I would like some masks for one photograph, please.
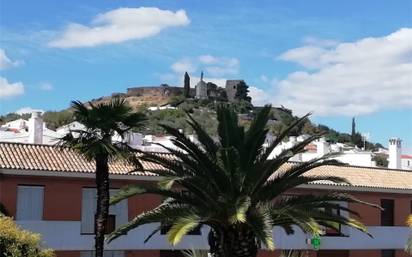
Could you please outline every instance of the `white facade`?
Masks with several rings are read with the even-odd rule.
[[[174,110],[178,108],[171,106],[151,106],[153,107],[148,107],[147,110],[152,111],[165,110],[170,109]]]
[[[56,132],[62,136],[63,136],[70,132],[68,131],[75,130],[85,130],[85,126],[82,124],[76,121],[75,121],[60,127],[56,129]]]
[[[396,226],[392,227],[378,226],[368,226],[368,231],[374,238],[354,229],[347,228],[347,232],[348,236],[343,237],[337,236],[326,236],[322,237],[322,249],[347,249],[351,250],[360,249],[404,249],[404,245],[410,233],[410,229],[405,226]],[[94,248],[94,235],[81,235],[81,223],[78,221],[18,221],[18,224],[34,232],[41,233],[46,246],[58,250],[71,250],[92,251]],[[143,242],[149,234],[159,225],[157,224],[152,225],[145,225],[131,231],[125,236],[119,238],[105,246],[105,249],[110,251],[121,250],[144,250],[193,249],[191,248],[209,250],[207,240],[208,228],[203,227],[201,235],[186,235],[178,245],[172,247],[168,242],[166,236],[159,233],[155,235],[146,243]],[[275,227],[273,234],[277,249],[312,249],[312,247],[308,242],[312,235],[301,232],[298,227],[293,235],[288,235],[279,227]]]
[[[324,156],[326,154],[333,152],[340,153],[339,155],[333,158],[347,164],[354,166],[375,167],[376,163],[372,160],[373,156],[373,153],[369,151],[363,151],[359,149],[347,146],[343,144],[339,143],[330,145],[323,137],[309,145],[306,152],[298,154],[289,160],[298,162],[303,161],[307,161]],[[273,158],[280,154],[282,151],[290,148],[294,145],[305,140],[308,136],[301,136],[297,137],[291,136],[288,141],[282,142],[279,146],[274,149],[269,158]],[[270,143],[266,143],[266,147],[267,145]]]
[[[0,142],[24,143],[53,145],[53,144],[57,143],[61,135],[55,131],[48,129],[42,119],[39,112],[34,112],[29,120],[20,119],[9,122],[0,127]]]
[[[401,155],[401,169],[406,170],[412,170],[412,155]]]

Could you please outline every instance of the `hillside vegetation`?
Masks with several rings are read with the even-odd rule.
[[[240,118],[241,122],[247,126],[255,113],[262,107],[254,107],[249,101],[240,101],[233,103],[204,100],[186,99],[182,96],[174,96],[167,99],[162,99],[162,103],[168,104],[177,109],[169,109],[153,111],[149,111],[146,107],[153,106],[152,98],[149,102],[141,99],[138,101],[132,97],[126,97],[125,100],[132,106],[135,111],[139,111],[145,113],[147,117],[147,121],[145,127],[136,131],[145,134],[151,134],[160,135],[164,133],[158,124],[163,123],[181,129],[189,134],[192,133],[191,129],[185,121],[186,119],[185,112],[189,112],[201,124],[206,128],[209,133],[215,134],[217,126],[215,115],[216,106],[222,104],[231,105],[241,117]],[[342,133],[320,124],[318,125],[313,123],[308,119],[307,121],[294,129],[290,135],[295,136],[302,134],[307,134],[324,133],[327,140],[332,143],[344,143],[361,147],[365,145],[359,132],[353,135],[346,133]],[[292,111],[283,107],[279,108],[273,107],[269,127],[270,131],[275,135],[295,121],[298,117],[293,115]],[[72,111],[69,109],[59,111],[47,111],[43,113],[43,118],[49,129],[55,129],[72,121]],[[10,113],[0,117],[0,124],[20,118],[29,119],[30,114],[22,114]],[[371,150],[375,150],[383,145],[366,141],[366,149]],[[93,104],[110,100],[110,96],[92,100]]]

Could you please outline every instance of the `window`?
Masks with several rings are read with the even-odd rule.
[[[381,206],[383,209],[381,212],[381,226],[394,226],[394,200],[388,199],[381,199]]]
[[[340,236],[342,235],[341,230],[341,225],[339,224],[337,228],[337,229],[330,228],[326,227],[325,230],[325,236]],[[341,209],[326,208],[325,211],[327,213],[338,215],[340,216],[341,215],[340,210]]]
[[[124,251],[106,251],[106,249],[103,253],[103,257],[123,257],[125,256]],[[80,253],[80,257],[93,257],[95,256],[95,252],[93,251],[81,251]]]
[[[348,257],[349,255],[349,251],[347,250],[322,250],[318,251],[316,256],[319,257]]]
[[[17,186],[17,201],[16,220],[42,220],[43,216],[44,192],[44,186]]]
[[[94,226],[96,210],[97,190],[94,188],[83,188],[82,195],[82,207],[81,234],[95,234],[95,230]],[[128,222],[128,210],[127,199],[109,207],[109,215],[106,228],[106,232],[112,231],[117,227]],[[119,190],[113,189],[110,190],[111,197]]]
[[[109,234],[115,230],[116,226],[116,216],[111,214],[109,214],[108,217],[106,227],[105,234]]]
[[[412,199],[410,202],[410,214],[412,214]]]
[[[160,250],[159,256],[162,257],[184,257],[183,253],[181,252],[183,251],[177,250]]]
[[[381,253],[381,257],[395,257],[395,250],[382,250]]]
[[[115,230],[116,226],[116,215],[109,214],[106,222],[105,234],[109,234]],[[96,230],[94,230],[94,235],[96,232]],[[95,215],[95,219],[97,218],[96,216],[98,215]]]

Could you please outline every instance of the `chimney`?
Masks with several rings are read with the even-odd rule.
[[[389,139],[389,161],[388,168],[393,169],[401,169],[401,139],[397,138],[393,138]]]
[[[330,150],[328,142],[327,143],[324,137],[321,138],[318,138],[320,139],[316,142],[317,152],[317,156],[320,157],[324,156],[326,154],[330,153]]]
[[[28,143],[38,144],[42,144],[43,136],[43,120],[41,116],[41,112],[36,111],[32,113],[31,117],[28,122],[28,130],[29,134]]]

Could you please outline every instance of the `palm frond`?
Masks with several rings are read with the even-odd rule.
[[[266,204],[262,204],[257,206],[253,209],[251,209],[248,213],[247,219],[248,223],[258,239],[270,250],[274,250],[275,247],[273,239],[273,226],[274,226],[270,211]]]
[[[246,221],[246,214],[251,204],[251,200],[250,197],[246,196],[244,197],[240,197],[236,200],[234,206],[228,210],[231,212],[228,214],[229,218],[229,222],[230,224],[241,223],[245,223]]]
[[[166,202],[166,203],[160,205],[154,209],[150,211],[145,212],[139,215],[134,218],[129,222],[119,227],[114,231],[107,236],[108,243],[122,235],[127,234],[131,230],[141,226],[145,224],[158,223],[162,223],[166,226],[170,226],[178,219],[184,216],[188,215],[188,213],[193,213],[193,208],[189,205],[174,203],[170,203]]]
[[[188,250],[182,251],[182,252],[184,256],[185,257],[208,257],[208,252],[204,250],[190,249],[192,250]]]
[[[201,221],[200,217],[194,214],[190,214],[192,215],[188,215],[180,217],[174,221],[172,226],[168,232],[167,233],[167,237],[169,242],[173,245],[175,245],[180,242],[183,237],[184,236],[189,232],[194,229],[199,225]]]

